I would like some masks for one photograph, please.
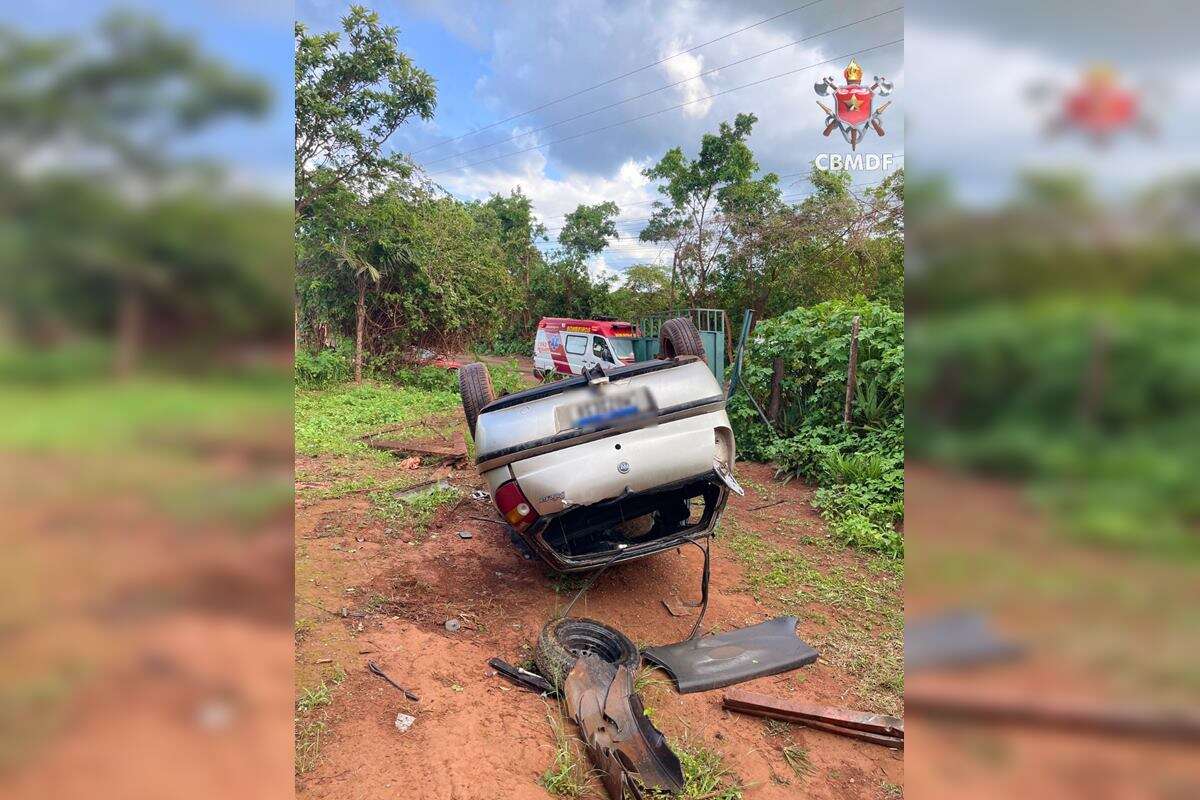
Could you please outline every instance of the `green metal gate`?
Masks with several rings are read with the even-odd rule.
[[[659,332],[664,321],[677,317],[689,317],[696,326],[704,346],[708,365],[719,382],[724,383],[727,361],[728,343],[726,329],[727,315],[722,309],[703,309],[695,308],[673,310],[650,315],[639,323],[640,336],[633,340],[635,358],[639,362],[657,357],[659,350]]]

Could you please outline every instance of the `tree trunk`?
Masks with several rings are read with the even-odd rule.
[[[137,286],[128,281],[122,283],[118,300],[116,342],[114,369],[116,376],[120,378],[128,377],[137,367],[142,349],[144,322],[144,300]]]
[[[355,359],[355,384],[362,384],[363,343],[365,322],[365,304],[366,276],[364,275],[358,278],[358,292],[356,308],[356,336]]]
[[[855,390],[858,353],[858,339],[860,324],[860,317],[856,315],[853,319],[852,324],[850,346],[849,361],[844,410],[844,426],[849,427],[851,418],[852,403]]]
[[[782,379],[784,368],[784,361],[782,357],[776,357],[773,362],[773,368],[767,415],[772,423],[778,424],[781,410]]]

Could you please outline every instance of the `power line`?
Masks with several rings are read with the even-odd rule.
[[[510,142],[617,107],[707,76],[712,74],[800,44],[813,39],[846,29],[903,10],[903,5],[898,7],[817,33],[737,60],[721,66],[712,68],[692,76],[573,116],[527,131],[515,135],[507,139],[497,141],[445,156],[426,162],[423,166],[427,168],[431,165]]]
[[[708,100],[784,77],[794,75],[825,64],[839,62],[846,58],[852,57],[903,42],[904,36],[889,42],[851,52],[785,72],[698,98],[665,108],[558,139],[512,152],[454,167],[429,173],[431,176],[464,169],[547,147],[635,122]]]
[[[634,69],[572,93],[490,124],[476,130],[443,141],[412,152],[410,155],[415,155],[477,134],[544,109],[585,93],[610,84],[659,65],[678,57],[731,37],[743,32],[823,2],[825,0],[813,0],[808,3],[778,14],[710,40],[662,58],[650,64]]]
[[[653,246],[658,246],[658,243],[626,241],[619,240],[608,246],[605,250],[621,247],[631,247],[640,249]],[[779,200],[802,200],[814,196],[815,191],[804,191],[780,196]],[[873,188],[881,185],[882,181],[864,180],[866,181],[851,181],[848,187],[869,187]],[[648,222],[651,218],[643,219],[618,220],[614,225],[619,226],[637,225]],[[566,226],[555,228],[549,228],[544,231],[548,234],[561,232]],[[535,242],[536,245],[559,246],[553,241]],[[641,232],[632,230],[618,230],[618,233],[629,235]]]

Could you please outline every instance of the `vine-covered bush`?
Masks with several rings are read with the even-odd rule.
[[[347,381],[352,373],[352,350],[348,342],[336,348],[322,350],[314,354],[305,348],[298,348],[295,353],[294,366],[296,384],[303,388],[318,388],[327,387]]]
[[[1193,557],[1200,553],[1200,494],[1196,490],[1196,476],[1200,471],[1200,416],[1195,399],[1200,392],[1200,317],[1192,310],[1156,300],[1047,298],[1021,303],[1009,302],[926,319],[913,326],[909,453],[922,458],[1031,481],[1035,498],[1051,510],[1067,532],[1097,542]]]
[[[899,558],[903,552],[903,539],[897,528],[903,517],[904,413],[904,316],[882,304],[859,298],[853,301],[831,301],[810,307],[801,307],[758,324],[744,354],[741,387],[728,406],[742,456],[777,463],[780,476],[799,477],[820,485],[813,502],[837,537],[854,546]],[[842,424],[852,324],[855,315],[860,317],[856,390],[849,427]],[[773,433],[762,421],[745,392],[749,392],[766,411],[770,397],[774,359],[783,359],[780,411]]]

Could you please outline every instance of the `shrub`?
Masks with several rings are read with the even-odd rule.
[[[904,390],[904,316],[882,304],[859,299],[852,301],[834,301],[796,309],[758,324],[745,351],[742,378],[745,388],[730,399],[729,410],[741,453],[749,458],[776,462],[778,477],[807,479],[821,485],[813,503],[827,521],[834,536],[853,546],[898,557],[903,553],[902,538],[896,529],[903,516]],[[849,427],[842,423],[852,319],[860,316],[857,390]],[[775,358],[782,358],[781,413],[773,432],[764,425],[745,391],[767,406]]]
[[[298,386],[306,388],[321,388],[344,382],[352,376],[353,352],[346,344],[334,349],[325,349],[315,354],[305,349],[298,350],[295,355],[295,379]]]

